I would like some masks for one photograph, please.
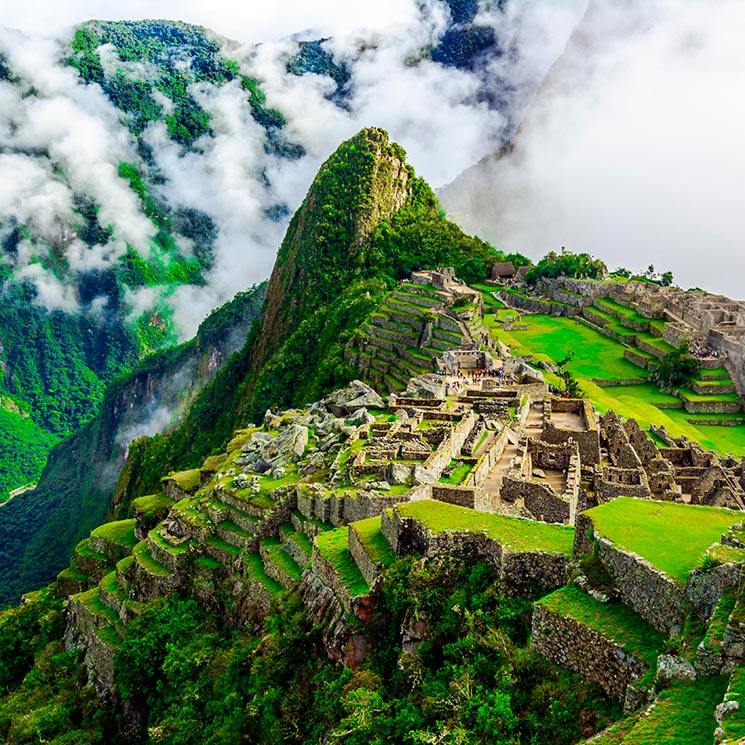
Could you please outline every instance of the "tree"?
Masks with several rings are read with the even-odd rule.
[[[661,390],[667,390],[684,385],[694,378],[698,371],[699,365],[696,359],[688,355],[688,344],[684,341],[678,349],[669,353],[661,360],[659,365],[650,371],[649,380],[658,385]]]
[[[556,363],[558,376],[563,380],[560,392],[568,398],[581,398],[584,394],[579,384],[571,371],[566,368],[567,364],[574,358],[574,352],[569,352],[567,356]]]
[[[673,275],[671,271],[666,271],[660,275],[660,278],[662,286],[668,286],[672,285],[673,281]]]
[[[595,259],[587,253],[576,254],[563,247],[560,254],[551,251],[539,261],[537,265],[530,269],[525,276],[526,283],[534,286],[541,278],[552,278],[562,276],[578,278],[601,279],[607,277],[607,267],[601,260]]]

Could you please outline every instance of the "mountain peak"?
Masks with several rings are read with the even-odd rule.
[[[367,127],[339,146],[320,168],[300,208],[292,219],[278,254],[269,285],[261,340],[255,363],[260,364],[275,350],[279,341],[287,336],[310,310],[334,298],[356,277],[363,273],[370,260],[367,252],[377,227],[381,222],[389,219],[402,207],[411,193],[414,172],[406,163],[404,148],[390,141],[386,130]]]

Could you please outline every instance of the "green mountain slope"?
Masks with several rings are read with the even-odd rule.
[[[32,587],[50,581],[67,562],[74,545],[113,510],[111,498],[118,474],[125,460],[128,442],[139,433],[157,431],[170,422],[177,421],[199,392],[244,340],[262,306],[266,284],[238,296],[230,303],[214,312],[203,322],[196,337],[189,342],[149,357],[130,374],[119,379],[107,389],[98,415],[73,435],[64,440],[52,450],[37,488],[19,495],[0,508],[0,606],[7,604]]]

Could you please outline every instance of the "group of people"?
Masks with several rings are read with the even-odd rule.
[[[456,373],[456,377],[462,382],[477,385],[485,378],[494,378],[498,379],[497,385],[506,382],[515,382],[514,374],[506,375],[502,367],[498,368],[488,369],[481,368],[469,369],[465,371],[460,370]]]
[[[705,338],[699,338],[692,341],[689,346],[689,354],[698,359],[704,359],[719,358],[723,359],[727,357],[726,353],[705,343]]]

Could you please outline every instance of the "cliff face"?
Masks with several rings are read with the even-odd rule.
[[[253,358],[253,369],[258,370],[309,313],[338,296],[353,280],[361,275],[368,264],[366,249],[370,247],[375,230],[382,221],[390,219],[404,204],[411,193],[412,169],[406,165],[404,149],[389,141],[386,133],[379,129],[365,129],[339,147],[320,169],[303,203],[291,222],[278,254],[268,287],[266,307],[262,317],[262,327]]]
[[[201,390],[215,375],[230,355],[240,347],[259,312],[264,296],[264,284],[214,312],[202,325],[196,337],[188,343],[150,358],[131,374],[108,388],[98,416],[52,450],[37,488],[20,495],[0,509],[0,532],[3,536],[0,558],[0,606],[16,599],[21,593],[51,580],[66,563],[75,544],[95,526],[101,523],[112,509],[111,496],[132,439],[138,436],[154,434],[177,422]]]

